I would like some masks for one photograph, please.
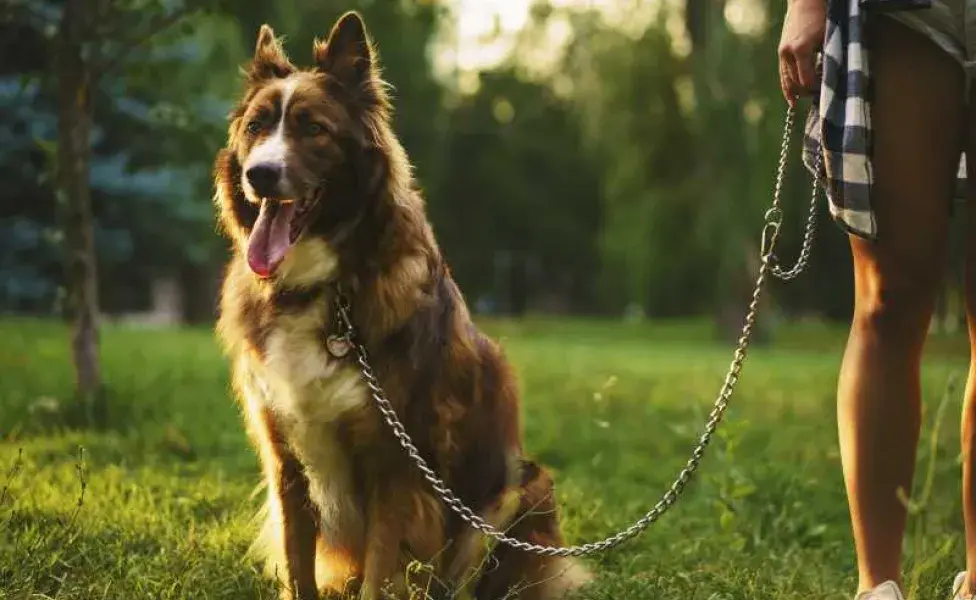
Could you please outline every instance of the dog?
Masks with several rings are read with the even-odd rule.
[[[281,599],[310,599],[354,593],[366,600],[391,597],[455,598],[548,600],[563,597],[592,579],[577,560],[536,555],[493,543],[457,516],[437,495],[381,418],[353,352],[330,352],[330,337],[341,333],[335,318],[340,286],[349,301],[355,340],[367,349],[371,367],[423,459],[482,518],[519,540],[546,545],[563,544],[550,475],[523,454],[517,383],[499,347],[476,328],[435,240],[409,161],[391,126],[391,102],[377,66],[377,54],[360,15],[350,11],[335,23],[326,41],[313,43],[313,67],[300,69],[291,62],[269,25],[260,28],[253,60],[245,68],[245,92],[229,117],[228,139],[215,160],[215,202],[221,229],[233,248],[221,288],[217,333],[232,368],[232,385],[262,466],[267,494],[263,529],[252,548],[262,556],[269,574],[281,581]]]

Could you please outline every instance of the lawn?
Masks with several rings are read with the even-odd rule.
[[[95,416],[104,426],[74,431],[64,426],[73,416],[66,330],[49,322],[0,320],[0,599],[272,599],[274,591],[243,556],[255,527],[257,461],[246,442],[236,408],[228,394],[227,369],[209,330],[157,331],[107,327],[102,336],[104,377],[111,387],[107,413]],[[835,434],[834,390],[844,331],[794,326],[777,332],[770,344],[751,353],[727,418],[687,493],[671,511],[641,537],[604,556],[587,559],[600,578],[582,597],[609,600],[850,599],[854,584],[854,565]],[[522,379],[527,448],[555,470],[565,532],[571,542],[594,540],[625,526],[654,504],[687,459],[727,368],[732,348],[714,343],[703,323],[625,325],[613,323],[534,320],[487,323],[488,330],[501,338]],[[948,598],[950,579],[963,565],[958,450],[958,415],[968,355],[965,339],[933,339],[924,372],[925,420],[915,496],[920,499],[926,476],[934,481],[926,506],[912,518],[906,543],[906,571],[912,600]],[[945,394],[952,378],[959,380],[955,393]]]

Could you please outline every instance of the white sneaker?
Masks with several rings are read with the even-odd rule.
[[[954,582],[952,590],[953,590],[953,600],[971,600],[975,596],[970,595],[968,598],[964,598],[961,593],[961,590],[967,574],[965,571],[958,574]]]
[[[873,589],[859,594],[855,598],[855,600],[905,600],[897,585],[892,581],[886,581]]]

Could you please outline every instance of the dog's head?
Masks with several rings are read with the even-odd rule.
[[[376,163],[367,161],[383,143],[382,137],[389,118],[383,82],[378,77],[373,49],[360,16],[349,12],[338,20],[325,42],[316,41],[313,48],[314,67],[300,70],[291,63],[271,28],[264,24],[259,33],[254,59],[247,70],[247,89],[231,117],[227,147],[218,156],[216,171],[221,222],[258,278],[274,277],[281,267],[294,271],[295,255],[310,255],[309,246],[316,246],[320,255],[328,248],[328,235],[357,218],[366,200],[364,191],[379,177]]]

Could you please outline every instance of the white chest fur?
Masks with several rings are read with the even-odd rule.
[[[324,326],[328,314],[324,303],[317,303],[300,314],[279,316],[267,339],[264,355],[256,374],[262,389],[261,402],[272,411],[290,448],[303,465],[309,482],[310,499],[318,508],[322,521],[323,532],[330,543],[351,550],[359,546],[363,538],[362,510],[353,493],[351,468],[346,451],[338,441],[335,427],[337,419],[346,412],[363,406],[368,400],[367,390],[352,362],[335,360],[327,352],[324,343]]]

